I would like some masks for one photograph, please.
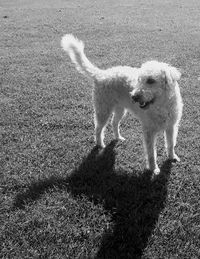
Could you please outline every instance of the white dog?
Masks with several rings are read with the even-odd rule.
[[[88,60],[84,52],[84,46],[83,42],[76,39],[72,34],[67,34],[62,38],[61,45],[68,54],[75,65],[78,71],[88,76],[93,79],[94,83],[93,99],[95,116],[95,128],[96,144],[104,148],[104,130],[110,116],[113,114],[112,122],[115,139],[124,140],[119,131],[119,127],[120,121],[127,110],[134,114],[141,122],[143,130],[144,140],[144,146],[146,161],[146,165],[147,169],[151,170],[157,175],[160,171],[157,164],[156,143],[157,134],[161,131],[165,132],[166,147],[168,158],[176,161],[180,161],[174,150],[178,131],[178,125],[181,118],[183,105],[178,84],[177,82],[180,78],[181,74],[176,68],[165,63],[161,63],[156,61],[150,61],[145,63],[139,68],[134,68],[126,66],[120,66],[114,67],[104,70],[99,69]]]

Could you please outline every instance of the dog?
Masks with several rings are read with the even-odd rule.
[[[139,119],[142,125],[145,156],[146,168],[154,172],[154,174],[159,174],[160,170],[157,163],[156,140],[159,132],[164,131],[167,155],[169,159],[175,162],[180,160],[176,154],[174,149],[176,144],[179,123],[182,115],[183,104],[178,81],[181,76],[180,70],[166,63],[155,61],[148,61],[137,68],[126,66],[117,66],[103,70],[98,68],[89,61],[84,52],[84,43],[76,38],[71,34],[67,34],[62,37],[61,46],[68,54],[78,71],[92,79],[94,83],[93,94],[95,133],[95,138],[96,144],[102,148],[105,148],[104,139],[104,130],[111,115],[113,115],[112,122],[114,137],[118,140],[124,140],[120,133],[119,128],[120,122],[127,110]]]

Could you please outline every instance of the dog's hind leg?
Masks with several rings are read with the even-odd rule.
[[[146,161],[146,165],[147,169],[148,169],[154,172],[154,174],[158,174],[160,171],[160,170],[157,164],[157,159],[156,144],[156,140],[157,136],[156,132],[152,132],[154,131],[144,129],[143,131],[144,137],[144,146]]]
[[[95,111],[95,115],[94,119],[95,125],[95,137],[96,145],[101,147],[103,148],[105,147],[104,140],[104,131],[109,118],[111,114],[111,109],[105,109],[105,106],[103,110],[101,110]]]
[[[125,111],[123,107],[116,107],[114,110],[112,121],[113,130],[115,139],[124,141],[126,139],[122,137],[120,133],[119,126],[120,126],[120,122],[125,113]]]
[[[169,159],[175,161],[175,162],[179,162],[180,160],[180,158],[175,154],[175,150],[174,150],[176,143],[176,141],[178,133],[178,125],[176,124],[174,125],[172,125],[165,130],[165,142],[167,153]]]

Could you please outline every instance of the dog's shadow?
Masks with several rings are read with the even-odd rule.
[[[54,187],[62,189],[67,188],[74,196],[85,195],[92,201],[96,203],[102,202],[105,209],[111,215],[113,224],[112,231],[108,230],[104,234],[101,245],[95,258],[140,258],[154,229],[159,216],[165,205],[167,194],[167,184],[170,173],[171,164],[168,160],[162,165],[160,174],[154,178],[150,172],[138,172],[136,171],[130,172],[123,170],[115,170],[114,166],[116,154],[115,149],[115,143],[113,140],[102,152],[95,147],[86,158],[82,162],[80,166],[76,169],[67,178],[60,178],[52,177],[46,180],[40,181],[29,186],[25,193],[19,193],[16,197],[14,203],[14,208],[22,208],[28,203],[39,199],[41,195],[49,189]]]

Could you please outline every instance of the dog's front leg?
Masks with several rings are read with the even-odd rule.
[[[157,135],[156,132],[150,130],[145,128],[143,128],[144,140],[144,148],[146,161],[146,165],[147,169],[148,169],[154,172],[154,174],[159,174],[160,170],[157,164],[157,160],[156,143],[156,139]]]
[[[120,107],[116,107],[114,110],[112,121],[113,130],[115,139],[123,141],[125,140],[125,138],[121,136],[119,128],[120,124],[120,122],[122,118],[125,114],[126,113],[124,109],[125,108]]]
[[[178,131],[178,125],[172,125],[166,129],[165,134],[165,142],[167,154],[169,159],[174,161],[175,162],[179,162],[180,160],[180,159],[176,154],[174,149],[176,144],[176,142]]]

